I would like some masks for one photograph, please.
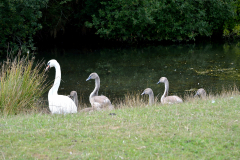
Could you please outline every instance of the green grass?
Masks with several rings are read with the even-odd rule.
[[[2,116],[0,119],[0,159],[240,159],[240,106],[239,108],[240,97],[237,92],[203,99],[198,98],[196,99],[186,98],[186,102],[176,105],[164,105],[158,104],[154,106],[130,107],[125,107],[111,111],[107,111],[84,113],[61,115],[41,114],[37,113],[33,114],[21,114],[14,116]],[[109,115],[109,113],[114,113],[117,115]]]

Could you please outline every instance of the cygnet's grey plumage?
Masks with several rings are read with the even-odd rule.
[[[154,94],[151,88],[146,88],[141,95],[148,94],[149,96],[149,105],[153,105],[154,103]]]
[[[203,88],[199,88],[201,89],[198,89],[195,95],[194,96],[194,97],[199,96],[203,98],[207,97],[206,96],[206,92]]]
[[[163,83],[165,84],[165,89],[164,93],[161,98],[161,103],[164,104],[169,104],[178,103],[182,103],[183,101],[180,97],[176,96],[168,96],[169,84],[168,79],[165,77],[161,77],[158,83],[156,84]]]
[[[87,79],[85,80],[87,81],[91,79],[95,79],[95,87],[92,93],[90,94],[89,99],[90,103],[94,110],[110,109],[114,109],[113,105],[112,105],[110,100],[105,96],[104,95],[98,96],[98,92],[100,87],[100,79],[97,73],[91,73]]]
[[[71,90],[70,95],[67,96],[70,97],[74,102],[77,107],[78,107],[78,99],[77,92],[76,91],[72,91]]]

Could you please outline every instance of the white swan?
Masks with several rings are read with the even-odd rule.
[[[149,96],[149,105],[153,105],[154,103],[154,94],[151,88],[146,88],[142,94],[140,95],[148,94]]]
[[[165,89],[164,93],[161,98],[161,103],[164,104],[169,104],[178,103],[182,103],[183,101],[180,97],[176,96],[168,96],[169,84],[168,79],[165,77],[161,77],[158,83],[156,84],[163,83],[165,84]]]
[[[59,63],[55,60],[51,60],[47,63],[46,72],[49,68],[54,67],[55,67],[55,78],[54,83],[51,89],[49,90],[48,95],[49,108],[52,114],[72,113],[76,113],[77,112],[77,108],[75,104],[68,96],[58,95],[58,89],[60,85],[61,77],[61,72]]]
[[[114,109],[113,105],[112,105],[110,100],[105,96],[104,95],[98,96],[98,92],[100,87],[100,79],[97,73],[91,73],[87,79],[85,80],[87,81],[91,79],[95,79],[95,87],[92,93],[90,94],[89,99],[90,102],[93,109],[96,110],[109,109],[111,109],[109,110]]]
[[[203,88],[199,88],[201,89],[198,89],[195,95],[194,96],[194,97],[199,96],[202,98],[205,98],[206,96],[206,92]]]

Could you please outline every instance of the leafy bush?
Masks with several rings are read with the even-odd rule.
[[[232,39],[239,38],[240,36],[240,0],[235,0],[235,16],[232,18],[226,21],[225,20],[223,32],[223,37],[230,39]]]
[[[48,0],[2,0],[0,3],[0,54],[3,54],[6,49],[6,48],[10,48],[16,51],[20,48],[24,53],[28,50],[24,48],[28,48],[33,50],[35,49],[33,45],[33,36],[36,32],[38,30],[42,28],[41,24],[37,22],[39,18],[41,18],[42,14],[41,13],[40,8],[44,7]]]
[[[12,60],[8,59],[2,65],[0,75],[0,114],[8,115],[13,114],[17,114],[23,111],[28,110],[34,109],[37,104],[38,100],[42,95],[45,91],[46,86],[44,83],[47,77],[44,75],[44,71],[42,71],[43,63],[41,62],[37,63],[34,67],[34,59],[22,58],[18,57]]]
[[[234,4],[234,0],[213,0],[209,1],[201,0],[165,0],[161,1],[143,0],[135,0],[131,1],[127,0],[115,0],[113,1],[101,2],[101,6],[98,12],[92,16],[92,22],[85,22],[86,26],[96,28],[97,30],[96,34],[98,34],[102,37],[109,39],[130,40],[160,40],[182,41],[194,40],[196,36],[202,36],[209,37],[215,33],[222,33],[224,22],[233,17],[235,8]]]

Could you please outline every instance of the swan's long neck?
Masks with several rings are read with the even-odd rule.
[[[165,89],[164,93],[161,98],[161,102],[162,102],[164,98],[168,96],[169,84],[169,83],[166,79],[164,83],[165,85]]]
[[[92,93],[91,93],[89,98],[91,98],[95,96],[98,96],[98,92],[100,87],[100,79],[98,76],[95,80],[95,87]]]
[[[153,92],[150,92],[149,95],[149,105],[153,105],[154,103],[154,96]]]
[[[51,89],[49,90],[48,97],[51,96],[58,95],[58,90],[60,85],[61,77],[61,72],[60,65],[57,63],[54,64],[55,70],[55,78],[54,83]]]

